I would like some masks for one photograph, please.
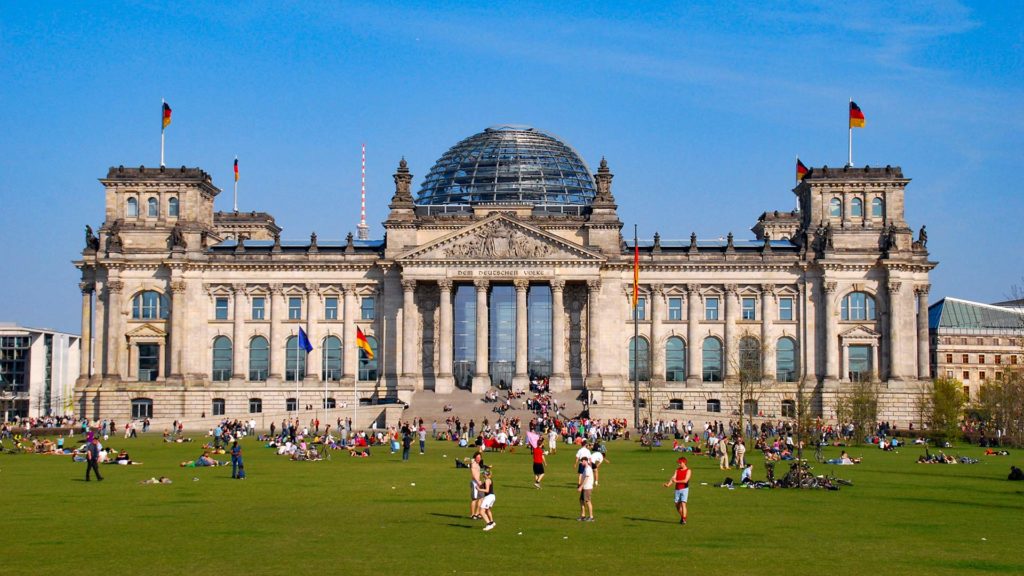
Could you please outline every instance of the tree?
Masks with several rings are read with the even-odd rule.
[[[1000,431],[1003,443],[1019,447],[1024,446],[1024,374],[1019,370],[1005,372],[1001,378],[988,381],[982,386],[979,392],[977,411],[985,420],[987,426]]]
[[[866,374],[860,379],[851,383],[841,392],[837,396],[835,409],[837,420],[841,423],[848,423],[853,425],[854,441],[858,444],[862,443],[868,431],[872,429],[877,421],[879,392],[877,383],[871,374]]]
[[[768,387],[765,377],[763,366],[763,359],[767,353],[771,352],[755,337],[749,334],[744,334],[739,340],[737,351],[728,359],[736,376],[736,386],[734,394],[738,401],[739,421],[741,433],[745,438],[744,416],[748,426],[754,431],[753,418],[757,412],[756,408],[761,398]]]
[[[961,381],[949,378],[941,378],[933,381],[930,399],[930,408],[929,421],[932,434],[936,439],[944,439],[949,442],[958,436],[959,428],[966,400]]]

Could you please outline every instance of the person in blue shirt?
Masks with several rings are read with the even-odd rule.
[[[239,479],[244,478],[244,474],[242,456],[242,450],[238,443],[237,439],[233,443],[231,451],[232,478]]]

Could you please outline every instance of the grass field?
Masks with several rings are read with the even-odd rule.
[[[179,468],[178,462],[198,456],[200,444],[163,444],[158,436],[110,441],[111,447],[125,447],[144,466],[101,466],[105,482],[83,482],[85,466],[66,457],[0,454],[0,480],[5,537],[0,556],[0,574],[481,574],[662,573],[739,574],[1024,574],[1024,484],[1006,481],[1010,465],[1024,462],[1016,451],[1009,457],[983,457],[978,447],[951,451],[982,458],[977,465],[917,465],[918,447],[887,454],[871,447],[850,450],[866,457],[861,466],[816,466],[816,470],[851,479],[855,485],[836,492],[817,491],[724,489],[711,486],[727,475],[706,457],[690,457],[694,470],[688,526],[678,526],[670,489],[662,486],[674,467],[675,454],[666,448],[648,451],[628,442],[612,442],[594,497],[596,523],[579,523],[572,447],[561,447],[550,459],[543,490],[533,488],[529,454],[487,454],[485,461],[494,467],[496,529],[483,533],[481,522],[468,519],[468,470],[455,468],[454,461],[471,453],[446,443],[429,442],[426,454],[404,463],[385,449],[375,449],[371,459],[354,459],[335,452],[331,461],[291,462],[253,440],[243,440],[248,480],[231,480],[229,468]],[[169,485],[139,485],[139,480],[164,474],[174,481]],[[757,462],[754,478],[764,478],[764,468]]]

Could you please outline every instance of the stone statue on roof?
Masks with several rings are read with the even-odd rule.
[[[927,240],[928,236],[927,235],[926,226],[922,225],[921,229],[920,227],[918,242],[921,248],[926,250],[927,244]]]
[[[95,235],[91,226],[86,224],[85,229],[85,239],[86,249],[93,250],[98,250],[99,246],[99,238]]]

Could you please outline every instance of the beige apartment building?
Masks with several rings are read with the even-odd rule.
[[[549,378],[553,390],[585,393],[595,417],[632,414],[634,376],[642,382],[641,402],[668,416],[681,410],[725,418],[739,407],[738,381],[754,369],[764,393],[747,399],[747,409],[776,417],[793,413],[798,382],[811,393],[814,410],[829,418],[838,393],[856,379],[880,382],[883,418],[904,422],[913,417],[914,396],[931,377],[928,324],[929,258],[925,233],[916,236],[903,214],[908,180],[898,167],[814,167],[794,190],[800,210],[764,212],[753,227],[753,238],[699,239],[681,225],[640,240],[639,341],[635,343],[632,309],[633,255],[632,225],[624,232],[609,165],[603,158],[593,172],[569,144],[546,132],[523,126],[496,126],[466,138],[443,154],[413,194],[413,177],[403,159],[396,171],[384,238],[287,241],[269,213],[214,213],[214,200],[221,190],[198,168],[113,167],[100,181],[105,191],[105,219],[75,264],[81,272],[83,359],[75,391],[78,409],[87,416],[190,418],[202,415],[249,416],[360,402],[412,401],[420,394],[480,394],[491,386],[525,388],[532,378]],[[355,345],[359,331],[366,336],[373,359]],[[630,190],[618,198],[640,202],[645,192]],[[790,191],[780,191],[778,205],[791,205]],[[300,328],[313,347],[308,353],[300,345]]]

